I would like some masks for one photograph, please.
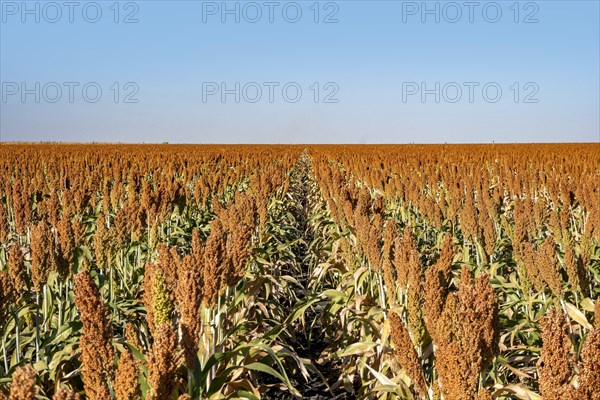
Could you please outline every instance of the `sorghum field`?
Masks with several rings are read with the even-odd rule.
[[[73,400],[194,399],[403,399],[486,400],[495,399],[600,400],[600,144],[512,145],[259,146],[1,144],[0,149],[0,398]]]

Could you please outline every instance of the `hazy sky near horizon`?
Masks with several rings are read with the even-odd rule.
[[[302,143],[571,142],[600,141],[600,1],[318,1],[111,1],[0,1],[1,18],[0,27],[0,141],[96,141],[196,143]]]

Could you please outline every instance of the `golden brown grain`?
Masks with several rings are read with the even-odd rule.
[[[93,400],[110,400],[109,384],[114,380],[114,350],[112,346],[113,333],[108,311],[99,292],[98,288],[87,271],[81,271],[75,277],[75,302],[79,311],[83,327],[83,333],[80,339],[80,360],[82,364],[82,374],[86,396]]]
[[[417,393],[422,396],[426,394],[426,385],[425,380],[418,356],[412,343],[407,329],[398,315],[394,312],[390,312],[388,318],[390,322],[391,332],[391,337],[394,344],[396,357],[399,363],[411,379],[415,387]]]
[[[138,368],[137,363],[133,356],[132,352],[129,350],[125,350],[121,355],[119,359],[115,376],[114,391],[116,400],[140,400],[140,393],[138,379]]]
[[[13,376],[8,399],[11,400],[33,400],[39,391],[36,385],[36,378],[37,374],[31,365],[26,365],[23,367],[17,368]]]

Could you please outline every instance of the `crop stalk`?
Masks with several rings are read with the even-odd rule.
[[[39,362],[40,345],[40,332],[39,325],[40,303],[40,296],[39,291],[36,291],[36,316],[35,320],[36,332],[35,342],[36,354],[36,362]]]
[[[381,306],[385,316],[386,303],[384,287],[382,277],[380,273],[377,273],[378,278],[379,288],[381,300]]]
[[[20,332],[19,328],[18,311],[14,309],[15,329],[15,351],[17,363],[21,362],[20,361]]]
[[[59,280],[58,289],[58,322],[57,326],[61,326],[62,324],[62,315],[63,301],[61,297],[62,293],[62,282],[63,281]]]
[[[5,374],[8,374],[9,368],[7,356],[4,336],[3,335],[2,342],[2,347],[4,363],[4,368]]]

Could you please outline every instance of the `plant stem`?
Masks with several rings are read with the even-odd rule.
[[[39,356],[40,348],[39,344],[40,340],[39,339],[40,337],[39,322],[38,320],[40,312],[40,298],[39,291],[36,291],[36,305],[37,305],[35,322],[36,330],[35,347],[36,345],[36,362],[40,361],[39,360]]]
[[[7,375],[9,369],[5,343],[5,339],[3,336],[2,341],[2,347],[4,363],[4,374]]]
[[[17,363],[21,362],[20,361],[20,334],[19,327],[18,314],[17,310],[14,311],[15,327],[15,334],[16,346],[15,351]]]

